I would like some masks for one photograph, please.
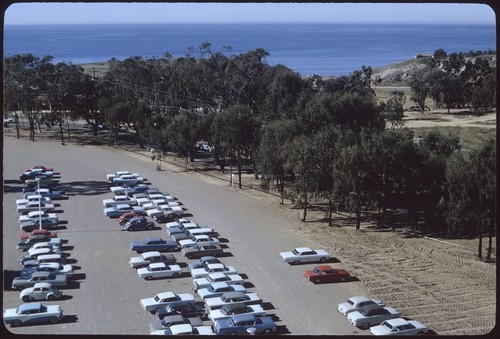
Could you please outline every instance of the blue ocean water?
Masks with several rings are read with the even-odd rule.
[[[417,53],[432,53],[440,47],[449,53],[496,49],[496,25],[418,24],[137,24],[93,25],[5,25],[4,30],[4,57],[25,53],[30,53],[40,57],[51,54],[54,63],[63,62],[76,64],[105,61],[114,58],[122,60],[132,56],[151,57],[160,57],[168,52],[175,58],[187,55],[200,56],[199,46],[205,42],[210,42],[212,51],[232,55],[262,48],[271,54],[264,60],[270,65],[283,64],[302,75],[315,73],[323,75],[347,75],[365,65],[373,68],[410,59]]]

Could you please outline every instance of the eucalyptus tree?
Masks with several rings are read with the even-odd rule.
[[[12,112],[15,120],[17,135],[19,137],[19,113],[28,118],[30,136],[29,139],[35,141],[35,126],[41,123],[42,113],[43,109],[50,108],[50,101],[46,100],[46,93],[51,76],[50,75],[52,68],[52,56],[46,56],[42,58],[36,57],[31,54],[23,54],[10,57],[4,59],[4,109]]]
[[[487,260],[491,259],[492,239],[495,234],[496,216],[496,151],[495,142],[492,138],[480,148],[468,154],[457,152],[450,157],[447,164],[446,175],[448,183],[447,219],[448,227],[448,237],[466,235],[479,237],[477,257],[482,257],[482,236],[486,231],[489,235],[489,243],[487,249]]]
[[[226,163],[226,158],[230,158],[231,164],[236,160],[238,169],[239,187],[241,189],[241,163],[242,157],[247,155],[253,143],[253,139],[256,135],[256,131],[259,127],[251,110],[248,106],[239,105],[235,105],[215,114],[210,129],[211,143],[215,148],[214,153],[223,173]]]
[[[385,116],[386,121],[390,123],[391,128],[394,129],[399,128],[404,126],[404,119],[403,121],[404,113],[404,105],[406,98],[403,91],[392,91],[390,96],[386,103],[382,104],[382,109]]]
[[[280,203],[283,204],[285,195],[285,178],[287,172],[285,168],[285,156],[282,149],[300,132],[300,126],[293,120],[285,119],[271,121],[264,123],[260,131],[260,137],[258,151],[256,155],[257,164],[256,168],[262,175],[262,184],[267,190],[272,179],[276,181],[277,188],[280,194]]]
[[[199,133],[200,128],[198,122],[199,120],[197,116],[191,113],[184,112],[174,117],[166,129],[166,135],[173,150],[179,154],[185,156],[186,171],[188,161],[192,161],[193,159],[196,142],[200,140]]]
[[[412,92],[412,97],[411,95],[410,100],[414,101],[422,114],[423,114],[426,107],[426,100],[429,96],[435,83],[436,83],[436,79],[439,75],[441,71],[439,69],[426,65],[421,68],[416,68],[410,71],[407,78],[407,82],[411,88]]]

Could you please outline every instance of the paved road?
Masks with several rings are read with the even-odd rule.
[[[78,279],[69,289],[64,289],[65,299],[54,303],[61,304],[65,314],[63,321],[54,325],[31,326],[8,329],[17,334],[132,334],[147,335],[149,322],[155,320],[154,316],[142,310],[138,300],[166,290],[181,293],[191,292],[192,280],[187,274],[177,279],[151,281],[141,280],[126,262],[136,253],[129,250],[128,241],[153,235],[166,236],[164,229],[138,232],[123,232],[115,221],[103,216],[101,200],[112,196],[105,175],[122,169],[137,172],[148,179],[153,186],[178,198],[188,210],[190,220],[215,228],[225,242],[228,254],[221,260],[228,265],[233,265],[247,280],[246,286],[263,298],[268,313],[276,318],[280,334],[312,335],[369,334],[351,326],[336,310],[336,305],[352,295],[351,283],[316,286],[302,279],[302,272],[313,265],[290,266],[281,260],[278,253],[299,246],[317,246],[292,230],[292,225],[261,201],[223,185],[216,185],[198,180],[176,171],[155,171],[156,162],[146,161],[120,153],[96,147],[65,145],[4,138],[4,219],[3,226],[4,308],[16,307],[20,303],[17,292],[9,290],[11,280],[20,270],[17,260],[22,253],[14,248],[20,231],[17,227],[18,214],[14,210],[15,200],[21,198],[19,176],[22,170],[36,164],[44,164],[61,173],[61,186],[66,192],[69,199],[58,201],[59,218],[65,221],[58,231],[61,237],[68,240],[66,248],[75,267]],[[184,267],[189,261],[176,252],[177,259]]]

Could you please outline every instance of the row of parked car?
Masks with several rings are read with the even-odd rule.
[[[273,333],[277,329],[272,317],[267,316],[262,304],[262,299],[254,292],[249,292],[244,286],[245,281],[233,266],[227,266],[217,258],[225,253],[218,234],[213,228],[202,226],[184,217],[185,208],[175,198],[156,189],[139,182],[135,185],[119,186],[110,187],[115,197],[103,200],[106,216],[106,208],[120,207],[121,211],[130,210],[117,215],[117,221],[125,230],[130,230],[130,223],[138,223],[140,219],[145,226],[133,230],[157,228],[155,223],[165,226],[166,236],[149,236],[142,240],[130,241],[131,251],[136,251],[139,255],[130,258],[129,266],[137,270],[138,277],[146,280],[166,278],[181,278],[189,275],[193,280],[193,289],[197,297],[191,293],[161,292],[152,297],[139,300],[141,307],[156,316],[156,321],[150,322],[150,333],[158,335],[173,334],[246,334],[250,332],[259,333]],[[189,263],[186,271],[178,264],[176,256],[171,252],[178,252],[188,259],[197,259]],[[106,176],[111,181],[121,175],[140,177],[137,173],[122,171]],[[204,321],[210,321],[212,325],[204,325]],[[117,201],[123,202],[127,201],[125,206]]]
[[[36,165],[26,171],[19,176],[26,186],[23,190],[23,198],[16,200],[16,210],[21,214],[19,218],[19,228],[23,232],[20,236],[16,248],[25,252],[18,261],[22,266],[20,274],[12,280],[12,289],[20,291],[20,298],[24,303],[17,307],[4,310],[4,322],[13,326],[36,323],[57,323],[63,316],[63,311],[60,305],[42,304],[41,301],[49,301],[60,299],[63,294],[58,288],[67,286],[69,282],[74,276],[73,266],[65,263],[67,254],[62,251],[63,240],[52,230],[58,226],[59,220],[55,210],[54,200],[62,199],[62,192],[55,189],[58,181],[53,169],[40,165]]]

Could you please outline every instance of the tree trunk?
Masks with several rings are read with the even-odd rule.
[[[333,207],[333,200],[330,195],[329,200],[329,218],[328,218],[329,220],[328,225],[331,226],[332,226]]]

